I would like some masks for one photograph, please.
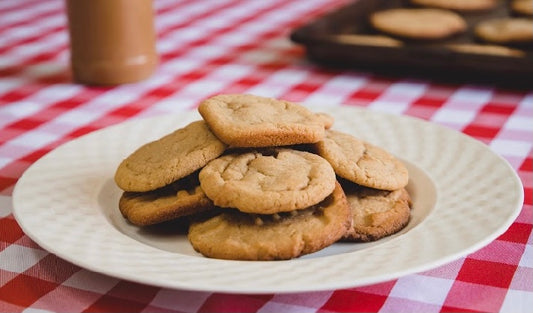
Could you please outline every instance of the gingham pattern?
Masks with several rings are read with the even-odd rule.
[[[98,88],[72,84],[68,67],[68,40],[63,0],[0,0],[0,312],[90,311],[155,312],[355,312],[438,312],[442,311],[505,312],[527,312],[533,307],[533,248],[532,244],[533,194],[533,90],[506,90],[490,85],[463,85],[443,84],[422,79],[390,78],[361,72],[324,69],[305,61],[303,49],[288,41],[290,30],[347,2],[330,0],[293,1],[181,0],[154,0],[161,66],[153,77],[140,83],[109,88]],[[508,161],[521,177],[525,193],[524,209],[508,231],[483,249],[439,268],[375,285],[351,289],[295,294],[240,295],[173,290],[141,285],[93,273],[62,260],[40,248],[21,231],[12,214],[11,196],[15,183],[29,165],[60,144],[97,129],[130,119],[194,109],[200,100],[216,93],[249,93],[282,98],[307,104],[362,106],[369,109],[419,117],[463,132],[483,142]]]

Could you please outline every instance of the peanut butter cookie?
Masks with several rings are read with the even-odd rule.
[[[213,258],[240,260],[282,260],[294,258],[320,250],[339,240],[351,226],[351,212],[342,189],[336,182],[334,191],[323,201],[306,209],[270,215],[247,214],[236,210],[225,209],[222,214],[203,220],[193,221],[189,229],[188,238],[194,249],[205,256]]]
[[[512,0],[510,4],[510,9],[511,7],[512,12],[520,15],[531,16],[533,15],[533,1],[531,0]]]
[[[389,37],[390,36],[378,35],[356,34],[346,33],[348,34],[343,34],[335,35],[334,37],[338,42],[346,44],[365,45],[372,46],[395,47],[399,47],[403,45],[402,41]]]
[[[282,148],[262,150],[243,153],[228,154],[213,160],[202,169],[199,176],[201,187],[217,207],[236,208],[243,212],[263,214],[270,214],[306,208],[321,201],[331,193],[335,187],[336,177],[331,165],[324,158],[312,153]]]
[[[485,41],[494,43],[503,44],[533,43],[533,19],[523,18],[496,18],[492,19],[486,20],[477,24],[474,30],[477,37]]]
[[[492,9],[496,6],[497,2],[496,0],[411,0],[411,3],[422,6],[453,10],[458,11],[464,12],[469,11],[480,11]]]
[[[330,162],[337,175],[360,185],[372,188],[387,190],[395,190],[406,186],[408,182],[408,173],[407,169],[403,163],[385,150],[364,141],[360,140],[349,134],[330,129],[326,131],[325,139],[315,145],[318,154]]]
[[[200,103],[198,110],[215,135],[222,141],[233,147],[256,147],[279,146],[317,142],[323,138],[325,125],[322,118],[301,105],[287,101],[251,95],[217,95]]]
[[[410,196],[404,188],[393,191],[387,191],[363,187],[352,183],[348,181],[343,181],[342,186],[346,195],[349,204],[352,210],[353,223],[351,228],[343,238],[348,241],[360,241],[365,242],[374,241],[395,233],[404,228],[408,223],[410,216]]]
[[[370,22],[373,27],[378,30],[388,34],[405,38],[423,40],[432,40],[441,39],[463,32],[467,29],[467,22],[458,14],[448,10],[428,8],[417,9],[407,8],[397,8],[374,12],[370,17]]]
[[[493,55],[511,57],[525,57],[525,52],[521,50],[511,48],[504,46],[499,45],[479,44],[458,43],[456,44],[450,44],[445,46],[454,51],[463,53],[474,54],[478,54]]]
[[[125,191],[138,192],[143,192],[157,189],[169,184],[194,172],[224,152],[227,146],[216,137],[209,129],[204,121],[196,121],[155,141],[143,145],[121,162],[115,174],[115,181],[119,187]]]
[[[212,201],[208,199],[199,185],[198,177],[198,173],[194,173],[186,177],[171,184],[153,191],[143,192],[124,192],[119,201],[119,208],[123,216],[133,224],[140,226],[145,226],[159,223],[190,215],[207,210],[213,207]]]

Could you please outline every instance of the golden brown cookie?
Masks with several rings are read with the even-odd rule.
[[[315,145],[317,153],[326,159],[331,164],[337,175],[360,185],[372,188],[387,190],[394,190],[402,188],[406,186],[409,178],[407,169],[403,163],[388,152],[367,142],[360,140],[349,134],[330,129],[326,131],[325,139]]]
[[[340,239],[351,226],[351,212],[342,189],[337,182],[334,191],[324,200],[318,204],[301,210],[270,215],[247,214],[236,210],[225,209],[222,214],[205,220],[193,221],[190,226],[188,237],[194,249],[205,256],[213,258],[239,260],[282,260],[289,259],[321,250]]]
[[[467,27],[466,21],[458,14],[448,10],[436,9],[429,9],[397,8],[374,12],[370,17],[370,22],[373,27],[378,30],[391,35],[412,39],[423,40],[431,40],[442,39],[465,31]]]
[[[322,139],[324,134],[324,123],[322,118],[301,105],[287,101],[251,95],[219,95],[210,98],[200,103],[198,110],[213,132],[220,140],[233,147],[257,147],[280,146],[316,142]]]
[[[224,155],[212,161],[201,170],[199,176],[201,187],[217,207],[236,208],[243,212],[263,214],[270,214],[306,208],[321,201],[333,191],[336,179],[335,174],[330,164],[320,156],[309,152],[278,148],[259,151]]]
[[[176,182],[156,190],[145,192],[124,192],[119,201],[119,208],[123,216],[133,224],[140,226],[145,226],[159,223],[190,215],[210,209],[213,207],[212,201],[209,200],[199,185],[197,177],[198,173],[194,173]]]
[[[353,223],[351,228],[342,239],[352,241],[364,241],[362,242],[374,241],[395,233],[404,228],[408,223],[410,216],[410,208],[411,200],[407,191],[403,188],[393,191],[387,191],[362,187],[347,181],[343,181],[342,186],[346,195],[349,204],[352,210]]]
[[[510,9],[511,7],[512,12],[520,15],[531,16],[533,15],[533,0],[512,0],[510,4]]]
[[[464,53],[473,54],[477,54],[494,55],[510,57],[523,57],[525,54],[525,52],[521,50],[511,48],[504,46],[497,45],[479,44],[475,44],[460,43],[456,44],[450,44],[445,46],[454,51]]]
[[[479,11],[492,9],[496,6],[497,2],[496,0],[411,0],[411,3],[417,5],[436,8],[447,9],[458,11]]]
[[[493,43],[502,44],[533,43],[533,19],[523,18],[496,18],[494,19],[486,20],[476,25],[474,30],[477,37],[482,40]]]
[[[225,150],[227,146],[216,137],[209,129],[204,121],[196,121],[155,141],[143,145],[121,162],[115,174],[115,181],[118,186],[125,191],[142,192],[158,189],[190,174],[202,167],[211,160],[221,155]]]
[[[345,44],[365,45],[372,46],[394,47],[398,47],[403,45],[402,41],[392,38],[388,36],[380,35],[354,34],[341,34],[339,35],[335,35],[335,39],[339,42]]]

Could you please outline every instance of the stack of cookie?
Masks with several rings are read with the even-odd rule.
[[[203,120],[196,121],[156,141],[146,144],[127,157],[118,167],[115,176],[116,183],[124,192],[119,203],[119,208],[125,218],[139,226],[151,225],[185,216],[191,218],[187,236],[194,249],[207,257],[244,260],[270,260],[289,259],[320,250],[340,240],[359,241],[375,240],[399,231],[407,224],[410,214],[410,198],[405,188],[408,181],[408,172],[400,161],[384,150],[345,133],[330,129],[334,119],[325,113],[315,113],[298,104],[281,100],[250,95],[218,95],[203,101],[198,108]]]

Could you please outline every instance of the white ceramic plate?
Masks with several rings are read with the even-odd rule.
[[[127,280],[164,287],[193,290],[246,293],[275,293],[312,291],[353,287],[390,280],[408,274],[430,269],[454,260],[485,246],[506,230],[518,215],[523,202],[523,190],[520,180],[508,163],[481,143],[460,133],[413,118],[378,113],[367,110],[345,107],[312,109],[327,112],[336,117],[334,127],[387,149],[406,163],[410,173],[408,189],[413,199],[412,217],[407,227],[399,233],[374,243],[337,243],[316,253],[288,261],[237,261],[210,259],[197,254],[188,243],[185,234],[167,229],[140,229],[125,222],[116,206],[121,193],[112,180],[118,163],[142,144],[156,139],[201,117],[195,112],[186,112],[174,115],[131,121],[94,132],[60,146],[33,164],[19,180],[13,193],[14,215],[24,232],[46,250],[84,268]]]

